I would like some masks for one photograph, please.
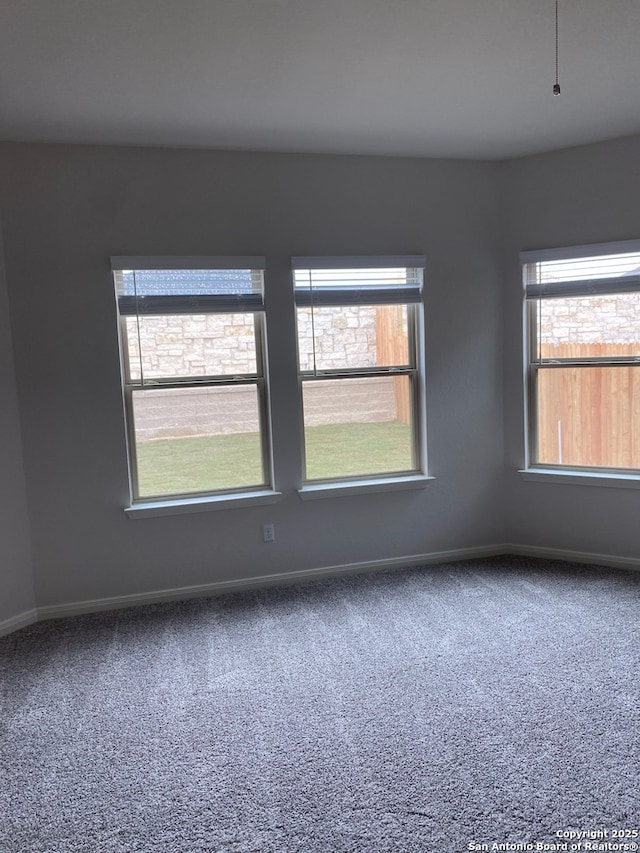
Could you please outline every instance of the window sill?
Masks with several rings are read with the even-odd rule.
[[[136,520],[143,518],[206,512],[225,509],[241,508],[275,503],[279,501],[282,496],[281,492],[269,490],[246,492],[229,495],[208,496],[170,500],[162,500],[136,503],[124,509],[125,513],[130,519]]]
[[[431,476],[418,475],[405,477],[357,480],[340,483],[333,482],[307,485],[297,491],[302,500],[313,500],[338,497],[348,497],[362,494],[423,489],[436,479]]]
[[[537,468],[530,468],[517,471],[524,480],[536,482],[617,488],[640,489],[640,474],[634,474],[602,472],[593,472],[582,470],[568,470]]]

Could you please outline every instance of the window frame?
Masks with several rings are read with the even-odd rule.
[[[117,292],[118,337],[130,491],[130,511],[140,510],[147,515],[162,515],[181,507],[183,512],[191,506],[195,512],[207,508],[209,504],[222,508],[240,497],[270,503],[275,495],[274,480],[268,375],[268,359],[264,286],[265,259],[260,256],[115,256],[110,259],[115,283],[118,274],[127,271],[175,271],[208,270],[225,271],[248,270],[253,274],[260,272],[262,281],[259,303],[245,304],[239,297],[237,304],[228,304],[216,310],[211,306],[201,310],[173,310],[151,312],[145,316],[172,316],[204,314],[217,316],[252,313],[253,317],[253,337],[255,345],[255,372],[220,374],[202,374],[180,377],[156,377],[145,383],[142,368],[140,380],[133,379],[128,339],[127,317],[134,316],[138,322],[143,313],[121,312]],[[256,394],[262,478],[260,483],[223,488],[140,495],[138,453],[135,429],[134,391],[152,392],[176,389],[240,387],[244,385],[256,386]],[[167,297],[158,296],[152,299],[159,300]]]
[[[524,371],[525,437],[525,468],[519,472],[527,479],[536,480],[556,475],[560,481],[587,482],[589,478],[596,485],[612,485],[616,480],[624,485],[640,477],[640,469],[609,466],[594,466],[539,461],[538,403],[540,371],[566,368],[585,369],[616,367],[632,367],[640,369],[640,343],[637,355],[556,357],[542,357],[539,347],[540,307],[544,300],[557,298],[574,299],[629,293],[640,293],[640,273],[615,277],[575,277],[549,283],[531,280],[532,267],[547,261],[580,261],[584,263],[610,255],[640,254],[640,239],[520,252],[523,288]]]
[[[404,255],[400,256],[296,256],[291,259],[296,325],[297,374],[300,418],[301,465],[302,481],[299,493],[305,499],[334,496],[345,489],[350,493],[393,490],[405,487],[423,487],[431,478],[427,476],[425,357],[423,279],[426,262],[423,255]],[[412,468],[352,475],[311,478],[307,477],[307,454],[303,388],[306,382],[381,377],[395,378],[407,375],[408,380],[411,439]],[[358,305],[372,307],[406,307],[407,325],[407,364],[347,368],[302,368],[298,327],[298,307],[320,308],[329,303],[315,302],[311,285],[309,300],[298,302],[298,293],[305,289],[296,287],[296,273],[300,272],[380,270],[386,268],[393,269],[402,268],[420,271],[419,292],[419,298],[402,298],[402,289],[398,289],[397,300],[391,301],[389,296],[378,301],[375,294],[375,286],[366,289],[368,296],[330,303],[334,307]]]

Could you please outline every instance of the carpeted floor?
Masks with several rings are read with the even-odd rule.
[[[559,843],[559,831],[608,831],[640,829],[640,574],[516,558],[502,558],[318,582],[41,623],[0,640],[0,852],[5,853],[157,853],[462,853],[477,845]]]

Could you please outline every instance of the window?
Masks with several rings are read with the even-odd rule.
[[[640,470],[640,241],[522,253],[528,320],[528,398],[529,466],[615,471],[623,474]]]
[[[426,465],[423,410],[422,282],[424,257],[343,258],[292,258],[297,325],[299,380],[303,414],[304,484],[420,475]]]
[[[117,257],[112,259],[119,316],[122,372],[128,437],[132,502],[257,491],[269,488],[272,479],[269,446],[267,387],[265,376],[265,342],[262,257],[230,258]]]

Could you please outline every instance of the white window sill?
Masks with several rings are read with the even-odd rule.
[[[206,512],[211,511],[277,503],[282,496],[281,492],[269,490],[264,491],[248,492],[222,495],[143,502],[138,502],[124,509],[125,513],[130,519],[139,519],[143,518]]]
[[[303,501],[338,497],[346,497],[363,494],[421,489],[425,488],[436,479],[431,476],[418,475],[404,477],[358,480],[339,483],[333,482],[329,483],[309,484],[298,490],[298,494]]]
[[[633,474],[578,470],[566,469],[568,470],[537,468],[530,468],[517,471],[523,479],[528,481],[602,487],[617,488],[640,489],[640,474]]]

